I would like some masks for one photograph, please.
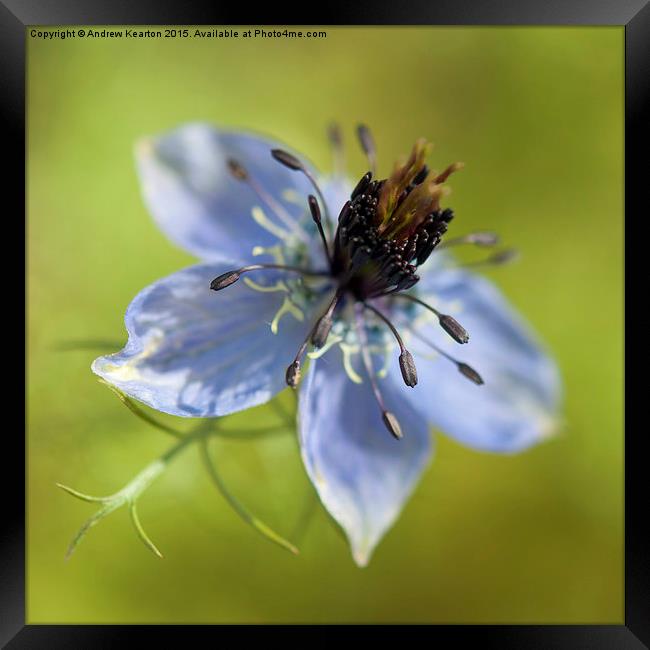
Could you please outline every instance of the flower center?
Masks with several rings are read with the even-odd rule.
[[[470,336],[452,316],[442,313],[416,296],[404,293],[418,282],[417,268],[426,261],[441,241],[453,216],[453,210],[440,208],[440,199],[448,193],[444,183],[450,174],[463,167],[461,163],[454,163],[440,173],[430,170],[424,162],[432,146],[422,138],[416,142],[408,159],[396,165],[389,177],[383,180],[373,180],[376,164],[374,143],[368,127],[358,126],[358,136],[372,170],[363,175],[340,212],[335,230],[331,223],[323,195],[309,169],[295,156],[283,150],[275,149],[270,153],[278,162],[308,178],[318,196],[308,195],[307,202],[323,246],[329,269],[325,270],[304,268],[278,260],[278,264],[254,264],[224,273],[212,281],[210,288],[219,291],[238,281],[242,274],[264,269],[276,269],[304,277],[320,277],[325,286],[312,296],[329,300],[317,320],[313,323],[286,372],[286,384],[295,388],[300,380],[302,360],[310,344],[319,350],[327,350],[335,338],[344,354],[344,368],[353,381],[361,380],[350,362],[350,354],[354,348],[360,355],[386,427],[397,439],[403,436],[399,424],[384,402],[370,353],[376,353],[377,342],[369,340],[368,331],[378,323],[388,329],[399,349],[399,366],[405,384],[412,388],[418,381],[415,363],[400,334],[388,317],[395,299],[407,300],[411,307],[425,308],[436,316],[442,329],[458,343],[466,344]],[[237,161],[229,161],[229,168],[234,177],[249,184],[266,204],[273,208],[274,201]],[[483,380],[475,370],[417,334],[418,338],[435,350],[475,384],[482,384]],[[489,247],[497,242],[493,233],[472,233],[449,241],[448,246],[467,242]],[[343,339],[355,329],[355,345]],[[340,137],[332,138],[335,149],[340,146]],[[277,206],[273,209],[280,220],[284,216]],[[383,344],[378,347],[388,352],[389,345]],[[321,215],[322,204],[325,220]]]
[[[417,267],[424,263],[441,240],[453,215],[453,210],[440,208],[439,201],[445,193],[444,182],[451,173],[461,167],[459,163],[450,166],[441,175],[430,171],[423,160],[429,147],[424,140],[418,140],[409,158],[403,165],[397,165],[389,178],[380,181],[372,180],[372,173],[368,172],[360,180],[340,214],[335,238],[332,270],[342,284],[361,300],[387,293],[409,289],[418,282]]]

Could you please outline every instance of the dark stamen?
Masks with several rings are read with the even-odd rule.
[[[210,290],[218,291],[223,289],[229,286],[239,280],[241,273],[238,271],[232,271],[223,274],[212,280],[210,286]]]
[[[317,348],[323,347],[328,337],[333,324],[333,313],[345,290],[339,288],[333,298],[324,314],[318,319],[311,335],[311,343]]]
[[[237,179],[243,181],[247,181],[249,177],[248,178],[248,173],[244,167],[234,159],[228,159],[227,164],[232,175]]]
[[[495,266],[500,266],[512,262],[519,258],[519,252],[515,249],[506,249],[490,256],[483,260],[478,260],[478,261],[459,264],[458,266],[466,268],[488,267]]]
[[[328,138],[332,148],[333,156],[333,166],[336,172],[340,175],[342,175],[344,171],[344,157],[343,140],[340,126],[336,123],[331,123],[328,127],[327,132]]]
[[[314,271],[297,267],[291,266],[272,264],[256,264],[251,265],[227,272],[213,279],[210,285],[210,289],[217,291],[221,290],[237,282],[242,274],[252,271],[263,269],[274,269],[294,272],[308,276],[329,276],[329,271]]]
[[[478,232],[470,233],[466,235],[446,240],[438,246],[438,250],[454,246],[468,244],[475,245],[481,247],[489,247],[497,245],[499,242],[499,237],[495,232]]]
[[[243,165],[236,160],[231,158],[226,162],[231,173],[236,179],[247,183],[250,187],[257,195],[263,203],[265,203],[287,228],[291,232],[298,232],[304,241],[308,241],[308,236],[300,227],[283,206],[252,177]]]
[[[304,170],[304,166],[296,157],[289,153],[283,150],[279,149],[271,149],[271,155],[279,162],[289,168],[296,171],[300,171]]]
[[[316,225],[319,232],[330,268],[332,267],[332,261],[328,243],[322,226],[320,210],[317,199],[312,195],[308,195],[308,201],[312,217],[312,218]]]
[[[358,196],[363,193],[368,186],[372,178],[372,172],[369,171],[362,177],[353,190],[351,194],[351,200],[354,200]]]
[[[374,313],[388,325],[396,339],[400,348],[399,364],[403,379],[406,385],[413,388],[417,383],[417,371],[414,360],[411,354],[405,347],[402,339],[397,330],[388,318],[373,306],[367,303],[363,303],[365,307]]]
[[[326,341],[333,325],[333,320],[330,313],[326,312],[323,316],[320,317],[313,332],[311,339],[312,344],[318,349],[322,348]]]
[[[469,336],[467,332],[452,316],[445,314],[439,314],[439,322],[441,326],[457,343],[466,344],[469,340]]]
[[[318,325],[318,320],[312,327],[302,343],[296,354],[292,363],[287,368],[285,375],[286,382],[290,387],[295,388],[299,382],[301,377],[301,364],[302,358],[313,335]]]
[[[332,226],[326,202],[321,190],[312,174],[306,166],[297,158],[291,154],[283,150],[278,149],[274,149],[270,151],[273,158],[290,169],[303,173],[308,179],[314,188],[317,195],[320,200],[323,207],[323,212],[326,218],[326,223],[329,237],[332,238]]]
[[[472,367],[460,361],[457,365],[459,371],[465,376],[473,382],[478,385],[482,385],[484,382],[480,375]]]
[[[292,363],[287,368],[285,375],[286,382],[291,388],[295,388],[299,382],[301,377],[301,361],[309,343],[311,337],[314,331],[315,325],[314,325],[301,345]]]
[[[300,365],[301,367],[300,361],[296,359],[288,367],[286,371],[285,377],[287,385],[295,389],[300,380],[301,372]]]
[[[414,387],[418,383],[417,370],[413,357],[408,350],[404,349],[401,353],[399,359],[400,368],[405,384],[410,387]]]
[[[356,326],[359,338],[362,357],[365,369],[371,384],[372,390],[376,400],[381,410],[382,420],[388,431],[398,440],[402,438],[403,434],[398,421],[394,414],[387,409],[380,390],[375,379],[373,366],[369,351],[364,319],[361,305],[357,303],[355,306]]]
[[[420,305],[427,309],[436,315],[442,328],[457,342],[461,344],[466,344],[469,340],[469,335],[465,329],[450,315],[440,313],[439,311],[427,303],[416,297],[408,294],[395,294],[394,298],[404,298]]]
[[[357,126],[357,133],[361,147],[368,159],[374,176],[376,173],[376,149],[373,137],[368,127],[362,123]]]
[[[409,328],[412,334],[426,345],[434,350],[448,360],[456,365],[459,372],[469,379],[474,383],[478,385],[483,385],[484,382],[480,374],[469,365],[454,358],[439,347],[424,337],[415,330],[411,328]]]
[[[386,427],[391,434],[397,439],[401,439],[403,435],[399,422],[393,413],[389,411],[382,411],[382,419]]]

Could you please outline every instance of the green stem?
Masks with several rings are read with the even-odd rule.
[[[149,487],[156,478],[165,471],[171,461],[190,445],[213,432],[210,424],[203,422],[197,426],[194,430],[187,434],[157,459],[152,462],[148,465],[140,472],[124,487],[118,492],[114,494],[112,498],[118,499],[122,498],[124,501],[135,502],[144,490]]]
[[[294,554],[297,555],[299,552],[295,546],[275,532],[267,525],[251,513],[230,493],[218,472],[209,454],[208,443],[206,438],[201,439],[201,446],[200,451],[207,470],[212,480],[223,497],[241,518],[265,537]]]
[[[133,524],[138,535],[146,546],[155,554],[162,559],[162,555],[143,529],[138,517],[136,507],[137,499],[151,484],[154,480],[164,472],[171,461],[186,448],[193,443],[214,431],[211,421],[204,421],[188,434],[184,436],[161,456],[149,464],[121,489],[117,492],[106,497],[97,497],[85,494],[57,482],[57,486],[73,496],[85,501],[102,503],[102,507],[84,523],[71,542],[66,553],[66,560],[70,557],[81,540],[90,529],[115,510],[128,504]]]
[[[57,486],[73,496],[85,501],[101,503],[101,508],[85,522],[71,542],[66,553],[66,560],[72,554],[81,540],[89,530],[109,514],[127,504],[136,532],[147,548],[160,558],[164,557],[144,530],[137,514],[136,504],[139,497],[182,451],[194,443],[199,441],[208,473],[222,495],[239,516],[266,537],[296,555],[299,551],[289,542],[276,533],[267,525],[249,512],[227,489],[208,454],[207,437],[221,433],[215,426],[213,420],[205,420],[181,438],[163,454],[144,468],[119,491],[106,497],[97,497],[85,494],[57,482]]]

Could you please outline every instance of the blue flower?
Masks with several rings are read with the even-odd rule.
[[[374,180],[375,150],[369,131],[360,126],[359,137],[373,170],[364,175],[354,189],[339,169],[329,177],[321,177],[306,160],[279,143],[250,133],[224,131],[205,124],[190,124],[164,135],[139,142],[136,154],[144,199],[157,223],[173,242],[200,258],[203,262],[157,281],[137,295],[125,314],[128,342],[120,352],[96,359],[93,371],[129,395],[160,411],[184,417],[218,417],[266,402],[289,384],[299,390],[299,437],[305,468],[323,503],[347,534],[356,563],[365,566],[379,540],[394,522],[432,456],[431,426],[469,446],[484,451],[510,453],[523,450],[550,435],[556,427],[561,391],[557,368],[531,331],[492,284],[453,261],[448,249],[460,242],[488,246],[496,242],[490,233],[474,233],[440,243],[454,212],[439,205],[446,195],[446,178],[461,165],[452,165],[439,175],[427,167],[428,144],[418,140],[409,158],[382,181]],[[341,159],[339,131],[331,131],[337,161]],[[306,355],[312,359],[302,379]]]

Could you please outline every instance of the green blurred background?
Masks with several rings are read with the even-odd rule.
[[[622,244],[623,210],[623,29],[609,28],[327,28],[327,39],[28,40],[29,477],[28,512],[28,619],[29,623],[358,622],[620,623],[623,619]],[[115,492],[174,441],[135,418],[92,374],[88,365],[107,346],[61,352],[59,344],[77,340],[124,341],[123,312],[138,289],[194,261],[166,240],[143,207],[133,163],[133,141],[196,119],[271,133],[309,155],[322,169],[331,165],[324,129],[332,118],[341,121],[347,135],[349,168],[355,177],[367,169],[353,139],[353,126],[362,119],[374,129],[382,173],[422,135],[435,141],[434,166],[463,159],[467,168],[452,178],[455,233],[492,228],[523,252],[518,265],[488,272],[533,324],[558,358],[566,388],[566,425],[558,437],[521,455],[505,457],[476,452],[440,435],[435,459],[397,523],[378,548],[368,568],[358,569],[334,526],[319,509],[296,540],[302,552],[297,558],[259,536],[233,513],[207,478],[195,449],[188,449],[142,497],[139,509],[144,526],[166,557],[158,561],[136,538],[126,511],[117,511],[91,531],[68,563],[63,558],[69,540],[93,508],[55,489],[56,480],[96,495]],[[214,456],[231,490],[259,516],[290,538],[314,501],[291,433],[257,441],[215,440]],[[278,420],[273,407],[265,406],[232,419],[246,428]]]

